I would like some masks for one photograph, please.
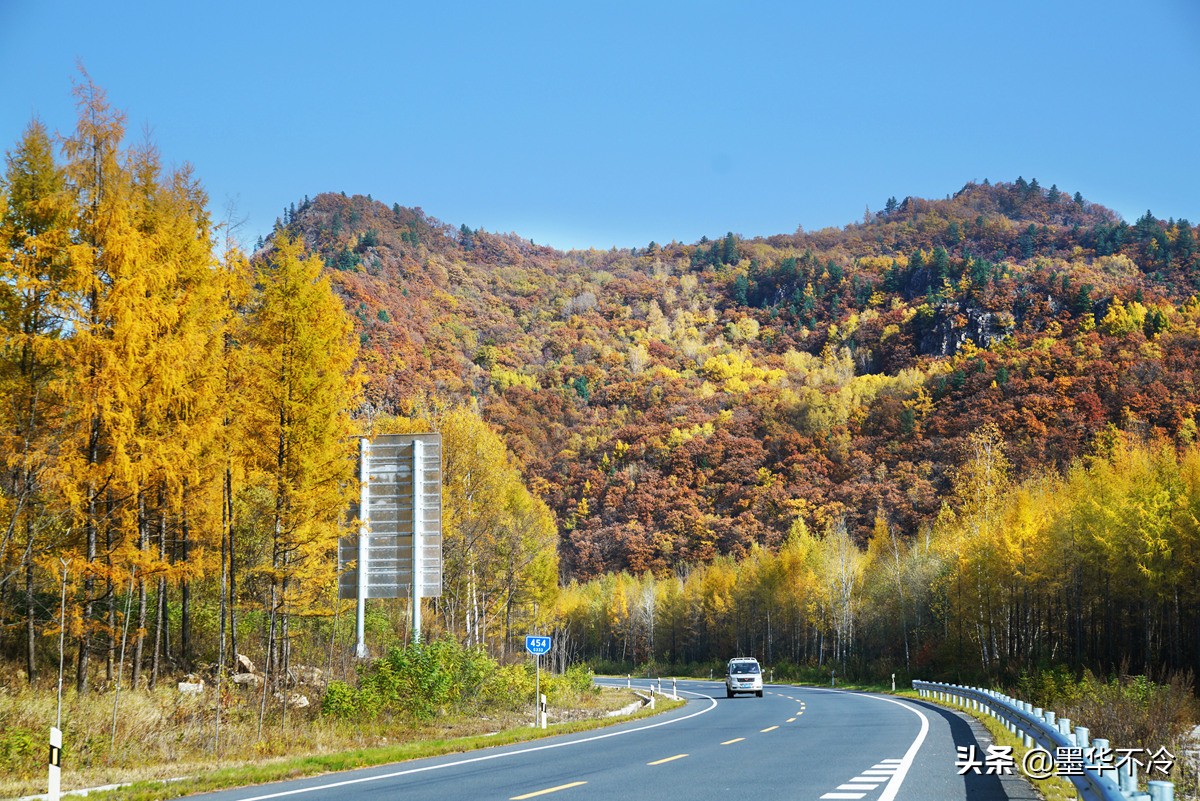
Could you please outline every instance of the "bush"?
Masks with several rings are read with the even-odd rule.
[[[1173,673],[1164,684],[1156,684],[1144,676],[1117,676],[1103,682],[1089,672],[1084,676],[1082,697],[1064,706],[1063,714],[1089,727],[1094,736],[1104,736],[1118,746],[1154,750],[1180,741],[1191,729],[1196,718],[1196,700],[1193,694],[1193,680],[1190,674]]]
[[[36,758],[43,755],[45,736],[37,736],[33,732],[20,728],[15,728],[0,734],[0,771],[13,777],[29,778],[37,774],[44,763]]]
[[[385,656],[360,669],[359,687],[355,690],[340,682],[330,682],[321,709],[331,716],[347,719],[359,716],[374,717],[384,712],[420,719],[428,719],[474,702],[483,694],[500,699],[513,694],[512,685],[488,687],[498,672],[497,664],[480,649],[466,648],[450,638],[432,642],[392,647]],[[513,675],[505,673],[501,678],[512,679]]]
[[[321,703],[321,709],[323,714],[342,719],[352,719],[359,716],[359,704],[356,691],[344,682],[334,680],[330,682],[327,687]]]
[[[1089,729],[1093,737],[1106,737],[1116,747],[1154,750],[1180,741],[1192,728],[1198,712],[1193,692],[1194,682],[1191,673],[1176,673],[1169,675],[1164,683],[1156,683],[1143,675],[1128,675],[1125,671],[1104,681],[1087,670],[1079,680],[1062,666],[1021,677],[1015,694],[1022,699],[1056,712]]]
[[[514,709],[531,704],[533,700],[535,680],[533,673],[520,663],[498,667],[479,687],[478,699],[485,704],[498,706],[509,709]]]
[[[594,675],[590,668],[585,665],[574,665],[566,670],[563,674],[552,674],[544,675],[542,679],[542,691],[547,697],[548,703],[552,706],[566,706],[585,696],[596,694],[600,689],[593,683]]]
[[[1048,670],[1040,670],[1033,673],[1022,673],[1017,682],[1016,696],[1047,709],[1076,703],[1085,694],[1086,684],[1076,679],[1074,675],[1067,667],[1060,665]]]

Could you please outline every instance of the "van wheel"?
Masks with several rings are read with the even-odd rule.
[[[735,693],[727,688],[727,698],[733,698],[735,695]]]
[[[756,692],[757,697],[762,698],[764,693],[762,692],[764,691],[760,690]]]

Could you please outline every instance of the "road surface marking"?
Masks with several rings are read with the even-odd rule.
[[[586,781],[578,781],[529,793],[512,797],[509,801],[520,801],[568,789],[586,784]]]
[[[669,757],[647,763],[647,765],[652,766],[660,765],[666,763],[687,757],[689,754],[679,754],[674,756]]]
[[[885,776],[889,777],[895,773],[895,768],[891,769],[870,769],[862,771],[862,775],[867,776],[876,776],[880,777]]]
[[[795,717],[794,717],[787,719],[786,723],[791,723],[795,721],[797,718]]]
[[[761,730],[760,729],[760,733],[766,733],[774,730],[779,728],[778,724],[777,726],[773,726],[765,728]]]
[[[878,783],[866,783],[855,781],[840,785],[835,789],[840,790],[875,790],[879,785]]]
[[[746,739],[743,737],[739,737],[733,739],[722,742],[721,745],[728,745],[744,741]]]
[[[921,710],[912,705],[895,699],[874,695],[866,694],[861,697],[873,699],[894,704],[918,716],[921,722],[919,732],[910,745],[904,756],[898,760],[894,759],[886,759],[881,761],[890,764],[895,764],[896,770],[887,784],[877,801],[894,801],[906,776],[914,761],[917,754],[927,735],[929,728],[929,720]],[[835,693],[840,691],[813,688],[816,692]]]
[[[848,800],[864,798],[866,794],[862,792],[855,793],[849,792],[844,792],[840,793],[834,792],[829,792],[819,797],[822,799],[844,799]]]

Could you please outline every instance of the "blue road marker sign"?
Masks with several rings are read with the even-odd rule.
[[[532,654],[539,655],[545,654],[550,650],[552,641],[550,636],[527,636],[525,639],[525,646],[528,652]]]

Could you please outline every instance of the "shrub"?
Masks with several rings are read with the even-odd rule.
[[[321,703],[321,709],[323,714],[342,719],[352,719],[358,717],[359,713],[358,693],[344,682],[334,680],[330,682],[327,687]]]
[[[1180,741],[1191,729],[1196,718],[1196,700],[1192,692],[1193,682],[1190,674],[1173,673],[1164,684],[1154,683],[1145,676],[1119,676],[1103,681],[1088,672],[1081,683],[1084,687],[1083,697],[1064,707],[1063,714],[1089,727],[1095,736],[1106,737],[1119,747],[1137,747],[1153,750]]]
[[[481,702],[512,709],[532,704],[534,692],[534,676],[523,664],[516,664],[497,667],[479,688],[478,697]]]
[[[433,642],[391,647],[385,656],[360,669],[359,687],[355,690],[341,682],[331,682],[321,708],[331,716],[346,719],[358,716],[373,717],[383,712],[427,719],[478,700],[482,694],[499,700],[514,694],[512,685],[505,686],[503,681],[514,678],[509,672],[498,675],[497,664],[480,649],[464,647],[452,639],[442,639]]]
[[[13,728],[0,735],[0,771],[14,777],[27,778],[37,774],[37,769],[42,767],[42,763],[36,757],[42,754],[44,738],[36,735],[32,732],[22,728]]]

